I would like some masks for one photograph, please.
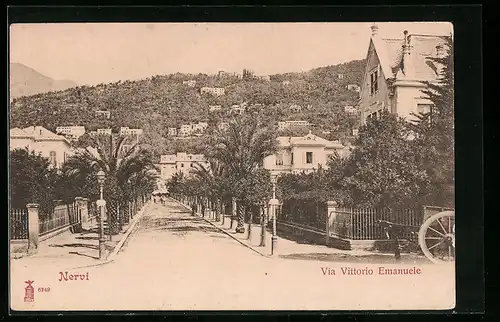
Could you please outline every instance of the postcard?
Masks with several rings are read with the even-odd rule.
[[[10,26],[10,136],[9,140],[10,308],[14,311],[135,311],[328,310],[443,310],[455,308],[455,227],[453,85],[453,24],[440,22],[394,22],[312,23],[76,23],[14,24]]]

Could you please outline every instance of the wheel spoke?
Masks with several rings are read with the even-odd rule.
[[[444,233],[446,234],[448,233],[442,224],[440,218],[438,218],[437,221],[439,224]]]
[[[440,235],[440,236],[444,236],[442,237],[446,236],[440,232],[429,226],[428,228],[433,231]]]
[[[428,239],[436,239],[440,240],[443,238],[441,237],[436,237],[430,236],[432,237],[425,237],[426,241]]]
[[[437,246],[443,242],[444,240],[443,238],[441,241],[428,248],[429,251],[433,248]]]
[[[448,256],[450,260],[452,258],[451,253],[451,245],[449,245],[448,248]]]

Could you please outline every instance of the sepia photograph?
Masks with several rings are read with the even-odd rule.
[[[10,25],[9,36],[9,223],[9,307],[15,311],[78,311],[391,310],[444,310],[456,308],[455,255],[454,58],[453,25],[448,22],[392,22],[164,23],[39,23]]]

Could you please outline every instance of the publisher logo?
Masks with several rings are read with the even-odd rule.
[[[25,288],[25,294],[24,301],[27,302],[34,302],[34,289],[32,285],[35,282],[29,280],[24,282],[27,284],[28,284]]]

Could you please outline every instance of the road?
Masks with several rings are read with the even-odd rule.
[[[85,280],[59,280],[66,271],[58,266],[35,263],[16,265],[13,261],[11,292],[13,309],[30,310],[272,310],[341,310],[372,309],[440,309],[454,307],[455,287],[453,267],[419,263],[420,275],[378,275],[379,265],[386,268],[401,267],[390,264],[371,264],[284,259],[264,257],[243,246],[202,219],[193,216],[175,202],[169,202],[165,205],[153,204],[139,223],[114,261],[104,265],[68,271],[68,274],[81,274]],[[23,302],[25,282],[29,279],[35,281],[35,301],[30,303]],[[370,268],[374,271],[373,275],[343,275],[342,271],[349,268]],[[50,292],[38,292],[38,287],[50,287]],[[410,269],[414,265],[404,265]]]

